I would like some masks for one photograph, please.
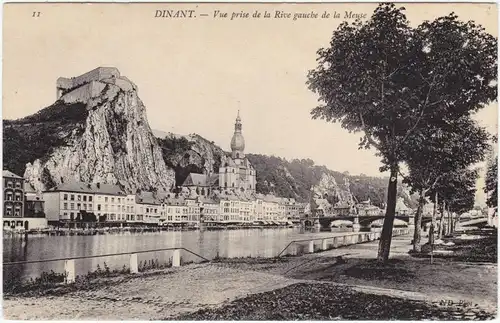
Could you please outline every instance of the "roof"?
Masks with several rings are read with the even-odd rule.
[[[41,196],[37,195],[28,195],[25,197],[25,201],[35,201],[44,202],[43,198]]]
[[[136,195],[136,202],[139,204],[148,204],[159,205],[162,203],[155,197],[153,192],[146,191],[142,191],[142,192]]]
[[[215,201],[215,200],[203,197],[200,197],[200,201],[204,204],[217,204],[219,203]]]
[[[218,176],[217,174],[213,174],[209,176],[205,174],[194,173],[190,173],[185,180],[182,185],[183,186],[201,186],[206,187],[213,186],[218,180]]]
[[[185,205],[185,199],[180,197],[176,198],[169,197],[164,200],[164,202],[165,204],[170,205],[174,205],[181,206]]]
[[[24,179],[23,177],[19,176],[8,170],[3,170],[3,177],[15,178],[20,179]]]
[[[29,182],[25,181],[24,184],[24,192],[27,193],[36,193],[36,190],[35,189]]]
[[[109,184],[93,183],[87,183],[75,181],[76,182],[67,182],[48,190],[48,192],[71,192],[84,193],[95,194],[118,195],[126,195],[121,189],[118,185]]]

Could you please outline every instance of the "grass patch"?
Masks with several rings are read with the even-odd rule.
[[[434,304],[380,295],[376,295],[357,292],[347,287],[342,287],[329,284],[316,284],[300,283],[283,288],[268,292],[251,295],[228,303],[221,307],[204,309],[167,319],[180,320],[439,320],[490,319],[494,318],[493,314],[481,310],[477,308],[472,309],[462,306],[441,306]],[[473,317],[465,314],[474,311]]]
[[[405,262],[397,259],[390,259],[387,264],[380,264],[376,259],[372,259],[359,263],[345,269],[342,274],[350,277],[368,280],[389,280],[397,282],[404,282],[416,278],[415,273],[405,268]]]

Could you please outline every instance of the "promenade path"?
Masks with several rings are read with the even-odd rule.
[[[407,253],[410,247],[410,236],[402,236],[393,238],[391,258],[401,260],[395,262],[394,276],[387,279],[359,277],[355,275],[345,275],[345,267],[365,262],[375,257],[378,245],[377,241],[345,247],[299,257],[288,257],[279,261],[264,259],[239,259],[223,261],[218,263],[194,264],[179,268],[170,268],[154,274],[144,274],[138,277],[127,276],[103,279],[103,284],[95,283],[94,287],[57,296],[11,297],[4,299],[3,312],[4,319],[31,320],[157,320],[172,317],[202,308],[221,305],[250,294],[269,291],[300,282],[336,284],[345,284],[359,291],[417,300],[436,301],[445,300],[474,302],[486,309],[496,310],[497,264],[457,263],[438,259],[431,265],[427,259],[410,259]],[[346,264],[337,264],[337,257],[345,254]]]

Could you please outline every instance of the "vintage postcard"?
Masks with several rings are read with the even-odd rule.
[[[3,165],[3,319],[14,320],[491,320],[497,317],[497,307],[498,11],[494,3],[178,3],[5,3],[3,9],[2,161]]]

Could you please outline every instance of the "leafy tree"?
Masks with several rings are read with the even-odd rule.
[[[485,129],[480,127],[470,117],[463,117],[457,120],[440,125],[426,124],[420,127],[418,135],[412,136],[405,147],[404,157],[409,170],[403,181],[411,186],[413,192],[419,192],[419,202],[415,218],[415,226],[413,244],[413,251],[420,252],[422,213],[426,194],[438,184],[442,178],[454,173],[458,169],[463,169],[483,159],[488,148],[488,134]],[[432,225],[435,225],[435,218],[433,217]]]
[[[483,190],[487,194],[487,198],[486,203],[489,208],[497,208],[498,204],[498,169],[497,171],[498,163],[498,156],[494,153],[492,157],[489,161],[487,166],[486,181],[486,185]],[[497,137],[493,137],[493,143],[498,145]]]
[[[498,165],[498,161],[499,160],[495,159],[488,169],[487,173],[486,182],[486,186],[485,191],[489,194],[486,202],[488,207],[492,208],[496,208],[498,204],[498,171],[497,169]]]
[[[440,218],[438,234],[441,237],[443,226],[443,220],[446,209],[451,212],[455,212],[459,214],[473,209],[475,200],[476,182],[479,174],[477,169],[457,169],[443,176],[435,186],[430,190],[427,193],[429,197],[439,196],[439,206],[441,209],[441,218]]]
[[[396,8],[394,4],[381,4],[367,22],[343,23],[334,31],[329,48],[318,50],[318,67],[309,73],[308,84],[311,90],[319,94],[320,105],[311,111],[312,117],[340,123],[342,127],[352,132],[362,132],[360,148],[375,147],[382,161],[381,171],[390,170],[390,178],[387,191],[387,207],[378,255],[379,261],[388,261],[395,211],[399,165],[404,159],[403,150],[409,138],[418,134],[420,125],[428,123],[440,124],[444,115],[449,119],[457,119],[464,115],[468,115],[496,98],[496,87],[491,85],[496,78],[496,39],[473,23],[461,23],[454,14],[429,22],[425,22],[415,29],[410,27],[402,8]]]

